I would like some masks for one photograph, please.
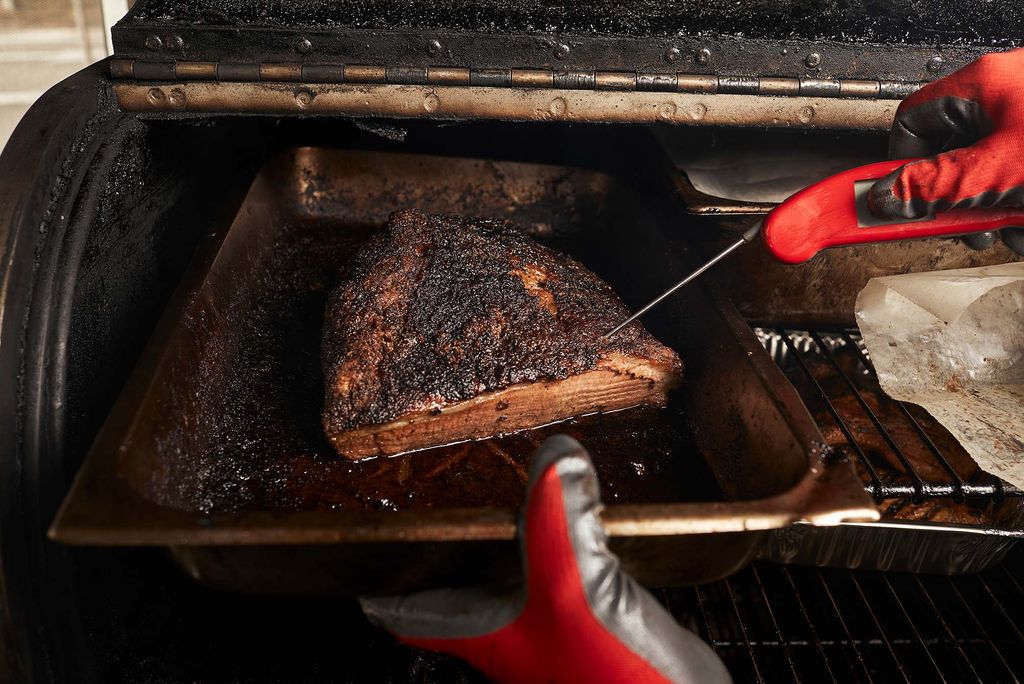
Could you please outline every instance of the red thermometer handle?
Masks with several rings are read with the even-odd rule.
[[[796,193],[768,214],[764,221],[763,238],[766,246],[780,261],[793,264],[805,262],[823,248],[917,238],[958,235],[996,230],[1008,227],[1024,227],[1024,208],[988,209],[956,209],[923,219],[899,220],[880,219],[872,215],[866,208],[866,192],[873,181],[886,175],[909,160],[897,160],[874,163],[842,172]]]

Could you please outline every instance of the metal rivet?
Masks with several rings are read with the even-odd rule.
[[[186,103],[186,96],[184,90],[180,88],[175,88],[171,90],[168,99],[169,103],[176,108],[184,107]]]
[[[295,50],[301,54],[307,54],[311,51],[313,47],[311,41],[307,38],[303,37],[298,39],[295,44]]]
[[[312,102],[314,98],[313,94],[307,90],[302,90],[295,94],[295,100],[298,106],[302,108],[307,108]]]
[[[567,101],[563,98],[556,98],[551,101],[549,109],[552,114],[558,116],[563,115],[567,110]]]
[[[810,68],[817,68],[821,63],[821,54],[814,52],[812,52],[805,57],[804,60],[805,65]]]
[[[680,50],[677,48],[671,48],[664,53],[664,59],[666,62],[671,64],[677,62],[680,56]]]
[[[434,112],[439,108],[440,102],[439,97],[435,94],[431,93],[426,96],[424,100],[424,107],[426,111],[430,112]]]
[[[675,116],[677,112],[677,108],[675,104],[670,102],[659,104],[659,109],[658,113],[660,118],[665,119],[670,119]]]
[[[927,70],[932,73],[938,73],[942,71],[944,67],[944,59],[940,56],[936,55],[929,59],[926,65]]]
[[[688,116],[695,121],[703,119],[706,115],[708,110],[706,105],[702,103],[696,103],[690,107],[687,112]]]
[[[806,123],[810,122],[813,118],[815,114],[814,108],[810,106],[805,106],[800,109],[798,113],[798,117],[801,122]]]
[[[146,48],[152,51],[156,51],[162,48],[163,43],[159,36],[151,35],[146,38],[145,43]]]
[[[428,42],[427,48],[429,54],[434,55],[439,54],[442,50],[442,45],[437,39],[433,39]]]
[[[695,61],[700,64],[706,64],[710,61],[712,54],[709,48],[702,48],[696,52],[694,56]]]
[[[561,60],[569,56],[570,50],[569,46],[565,44],[557,44],[554,49],[553,54],[555,58]]]
[[[161,104],[164,100],[165,96],[162,90],[158,88],[151,88],[148,93],[148,98],[152,104]]]
[[[173,35],[168,38],[167,45],[169,49],[177,51],[184,49],[184,41],[180,35]]]

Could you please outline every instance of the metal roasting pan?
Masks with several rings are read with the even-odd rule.
[[[685,219],[670,186],[638,182],[631,174],[529,163],[305,147],[290,150],[266,162],[230,228],[206,239],[88,455],[49,532],[54,541],[76,545],[166,547],[192,577],[209,585],[253,592],[346,594],[508,580],[517,576],[515,518],[530,453],[544,436],[559,430],[575,435],[591,451],[601,480],[611,547],[641,582],[664,586],[708,581],[734,572],[753,557],[766,532],[800,521],[815,526],[878,518],[875,507],[848,463],[822,447],[821,434],[795,392],[730,303],[696,286],[668,302],[645,322],[654,334],[679,352],[686,366],[686,384],[665,410],[612,413],[506,437],[355,464],[334,456],[320,433],[319,339],[324,299],[347,256],[397,208],[511,218],[554,247],[571,253],[608,280],[631,306],[640,303],[688,269],[683,256],[666,241]]]

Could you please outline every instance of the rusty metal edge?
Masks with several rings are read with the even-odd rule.
[[[398,511],[383,521],[379,515],[350,511],[338,512],[332,525],[322,525],[323,512],[223,514],[211,516],[172,510],[139,500],[122,509],[108,508],[98,515],[83,506],[90,497],[78,479],[71,490],[79,492],[66,500],[48,533],[50,540],[71,545],[138,546],[273,545],[490,540],[510,540],[516,537],[516,511],[509,509],[473,508],[438,511]],[[607,506],[601,518],[610,537],[646,537],[762,531],[782,528],[799,521],[814,526],[831,526],[847,522],[870,522],[878,519],[877,509],[854,496],[846,496],[835,482],[838,471],[848,469],[846,463],[832,463],[804,477],[793,489],[772,498],[739,502],[615,505]],[[841,497],[824,502],[820,490],[824,487]],[[92,470],[101,467],[97,464],[87,464]],[[128,487],[121,482],[107,486]]]
[[[369,84],[286,84],[247,82],[193,82],[146,84],[120,82],[113,84],[119,107],[128,112],[173,115],[196,113],[250,113],[284,115],[329,115],[437,119],[496,119],[514,121],[551,121],[617,123],[664,123],[684,125],[752,126],[850,130],[888,130],[899,102],[895,100],[846,100],[838,98],[578,90],[536,88]]]

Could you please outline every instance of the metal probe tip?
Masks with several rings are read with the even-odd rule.
[[[609,339],[621,330],[680,289],[691,282],[742,245],[752,240],[760,233],[763,223],[763,219],[758,221],[736,241],[663,293],[608,332],[602,335],[602,339]]]

